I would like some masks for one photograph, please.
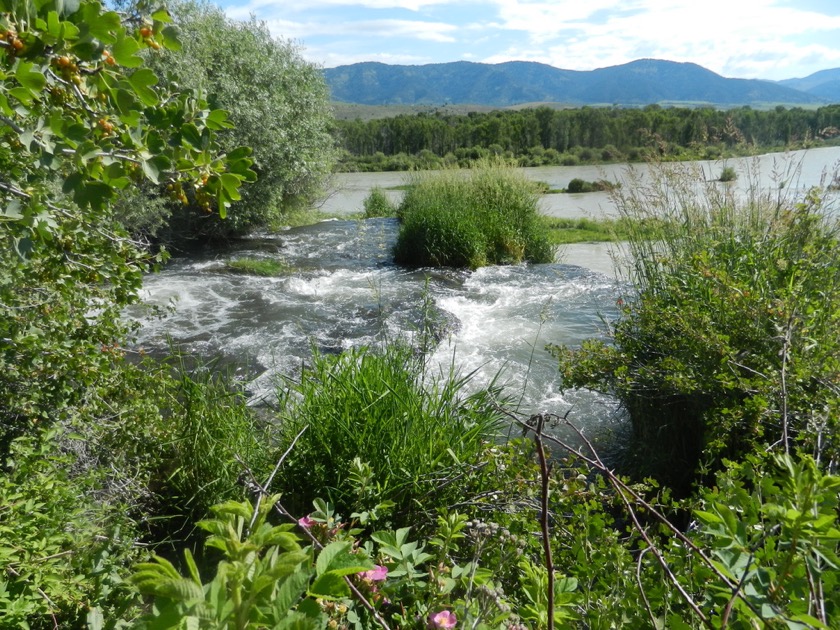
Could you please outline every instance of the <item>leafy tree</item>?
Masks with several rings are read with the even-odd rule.
[[[180,30],[181,49],[153,56],[148,62],[170,86],[180,86],[200,90],[214,106],[228,111],[235,126],[218,135],[225,152],[240,146],[250,146],[258,180],[242,192],[242,200],[235,203],[230,220],[224,221],[206,213],[192,198],[188,205],[174,207],[172,235],[224,237],[279,221],[284,211],[309,200],[318,193],[324,178],[331,170],[335,154],[330,128],[332,119],[327,88],[319,68],[301,58],[297,46],[290,42],[274,39],[265,24],[254,19],[244,22],[228,19],[220,8],[199,0],[183,0],[169,5]]]
[[[0,224],[4,243],[0,253],[0,303],[5,313],[0,324],[0,438],[2,442],[42,421],[56,421],[73,416],[72,407],[91,401],[95,386],[109,372],[126,332],[119,316],[123,307],[134,300],[144,271],[153,260],[115,224],[112,204],[119,190],[146,182],[194,191],[194,197],[223,217],[229,204],[240,198],[240,183],[254,178],[248,149],[233,150],[221,160],[214,139],[215,132],[231,127],[223,110],[210,110],[205,102],[191,93],[157,89],[157,76],[143,64],[142,49],[180,46],[168,13],[159,10],[149,18],[131,17],[125,24],[118,13],[106,10],[94,0],[75,3],[49,2],[34,4],[4,0],[0,4],[0,117],[4,124],[0,132]]]

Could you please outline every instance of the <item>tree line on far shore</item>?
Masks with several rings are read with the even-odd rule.
[[[544,107],[455,115],[442,112],[421,113],[369,120],[336,120],[334,133],[342,154],[339,169],[350,171],[403,170],[462,164],[496,155],[516,158],[521,166],[559,165],[642,160],[652,158],[675,160],[704,159],[782,149],[811,147],[829,143],[840,137],[840,104],[812,109],[778,107],[766,111],[743,107],[724,111],[711,108],[664,107],[651,105],[643,108],[587,107],[572,109],[555,109]]]

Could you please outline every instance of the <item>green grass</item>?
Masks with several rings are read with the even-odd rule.
[[[413,266],[451,267],[475,269],[485,265],[518,263],[524,261],[536,263],[553,261],[554,253],[540,221],[537,206],[539,194],[536,185],[515,168],[500,161],[486,161],[472,169],[453,169],[416,175],[397,212],[402,224],[395,249],[396,263]]]
[[[385,350],[356,349],[337,356],[315,355],[298,380],[289,381],[279,393],[278,421],[285,436],[280,446],[284,450],[303,427],[307,427],[288,457],[276,487],[301,514],[310,511],[312,499],[326,497],[342,514],[373,509],[378,502],[393,501],[395,518],[410,525],[409,514],[428,513],[460,498],[458,483],[441,487],[444,480],[476,463],[489,444],[496,444],[506,426],[494,403],[497,393],[488,389],[469,395],[464,391],[470,377],[459,376],[453,369],[441,378],[427,373],[423,355],[405,343],[393,342]]]
[[[640,222],[630,218],[608,219],[570,218],[542,217],[541,219],[550,241],[554,245],[559,245],[586,242],[616,242],[628,240],[631,235],[649,233],[652,237],[656,232],[656,223],[651,220]]]
[[[225,268],[230,271],[237,273],[267,277],[273,277],[288,272],[289,268],[283,261],[275,259],[265,258],[240,258],[232,260],[226,261]]]

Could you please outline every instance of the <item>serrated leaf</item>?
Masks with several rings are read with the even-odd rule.
[[[142,58],[136,54],[140,50],[140,46],[135,39],[121,34],[113,46],[111,50],[114,59],[119,65],[130,68],[140,67],[143,62]]]
[[[159,100],[156,93],[150,87],[157,84],[158,79],[154,72],[147,68],[140,68],[132,74],[128,79],[129,84],[134,88],[135,93],[142,103],[148,106],[153,106],[158,104]]]
[[[351,544],[350,542],[340,541],[336,541],[329,544],[320,552],[316,561],[316,573],[320,576],[327,572],[333,559],[341,553],[346,551],[350,548]]]
[[[228,121],[228,112],[224,110],[213,110],[207,115],[206,122],[207,127],[212,130],[219,130],[232,128],[235,126]]]
[[[298,571],[283,579],[273,601],[273,607],[276,614],[277,618],[283,618],[288,611],[297,603],[304,594],[310,578],[311,570],[307,571]]]
[[[253,507],[247,502],[227,501],[217,505],[212,508],[213,512],[220,515],[225,514],[229,514],[241,517],[245,520],[250,520],[253,515]]]
[[[350,589],[343,577],[332,572],[328,572],[316,578],[308,592],[310,596],[317,598],[332,600],[342,599],[350,596]]]

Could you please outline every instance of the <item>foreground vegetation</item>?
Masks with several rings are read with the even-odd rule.
[[[811,147],[833,142],[840,136],[840,106],[830,105],[815,110],[778,107],[766,112],[745,107],[724,111],[711,108],[668,108],[652,105],[641,109],[586,107],[560,110],[543,107],[498,111],[455,114],[445,110],[369,120],[339,120],[336,124],[336,139],[343,152],[339,164],[341,171],[390,171],[465,166],[474,161],[494,157],[513,159],[521,166],[563,166],[617,162],[635,162],[650,159],[677,161],[711,159]]]
[[[219,134],[231,130],[227,114],[170,82],[163,86],[144,63],[145,50],[181,47],[171,14],[116,14],[92,0],[2,7],[0,49],[0,236],[0,610],[0,626],[12,628],[333,628],[774,627],[837,627],[840,616],[837,448],[837,226],[825,219],[816,194],[797,204],[755,201],[743,208],[724,196],[696,206],[696,191],[673,180],[655,196],[624,197],[634,268],[622,318],[611,327],[614,343],[558,350],[565,379],[614,392],[627,404],[635,433],[647,441],[644,459],[683,467],[687,476],[673,479],[637,464],[638,477],[621,479],[588,447],[569,459],[549,459],[574,450],[549,432],[566,419],[547,414],[523,418],[495,386],[478,391],[456,370],[436,375],[425,361],[435,331],[334,357],[315,356],[301,372],[278,386],[277,406],[258,414],[225,371],[190,356],[153,361],[130,349],[131,329],[119,316],[134,301],[153,256],[124,231],[123,190],[178,190],[220,222],[256,175],[247,150],[220,144]],[[509,171],[486,170],[466,179],[454,174],[418,183],[401,216],[441,217],[433,202],[444,200],[489,231],[468,247],[482,263],[551,249],[534,224],[533,190]],[[677,192],[683,201],[676,216],[653,211]],[[680,501],[668,489],[640,477],[648,471],[675,485]]]
[[[788,452],[800,447],[833,469],[837,461],[837,389],[839,348],[836,341],[840,300],[840,269],[834,259],[840,233],[835,219],[828,216],[816,191],[796,204],[758,191],[745,201],[736,200],[729,189],[709,186],[704,190],[684,171],[646,185],[638,182],[619,198],[619,205],[631,231],[628,242],[632,259],[629,278],[637,292],[621,300],[622,317],[611,326],[610,345],[594,339],[578,351],[556,350],[568,385],[591,387],[615,393],[629,411],[638,445],[634,450],[644,473],[655,475],[686,492],[690,484],[718,469],[724,458],[736,459],[772,443]],[[634,229],[642,224],[656,229],[642,233]]]

